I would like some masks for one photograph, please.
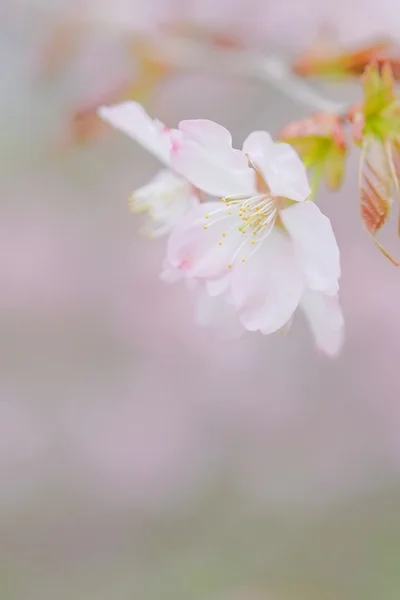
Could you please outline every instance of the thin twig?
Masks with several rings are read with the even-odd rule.
[[[185,38],[163,35],[154,45],[155,54],[160,54],[167,61],[180,68],[195,69],[214,73],[234,75],[253,78],[268,83],[280,91],[294,102],[299,103],[315,111],[327,112],[341,114],[346,107],[343,103],[335,102],[325,97],[302,79],[293,73],[288,65],[280,58],[273,56],[266,56],[240,49],[232,49],[216,48]]]

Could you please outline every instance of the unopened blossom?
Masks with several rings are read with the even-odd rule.
[[[187,179],[179,175],[171,166],[171,151],[179,145],[181,136],[180,132],[169,128],[159,121],[151,119],[140,104],[133,102],[126,102],[118,105],[101,107],[98,113],[101,118],[136,141],[160,160],[167,168],[160,171],[151,182],[135,191],[131,196],[130,205],[133,212],[147,212],[148,216],[144,230],[153,238],[168,233],[189,209],[197,204],[199,197],[199,193]]]
[[[172,154],[172,165],[196,186],[213,195],[220,196],[221,201],[198,205],[189,212],[172,232],[168,245],[168,260],[171,267],[180,271],[186,278],[203,281],[211,296],[221,296],[236,309],[240,322],[245,329],[269,334],[289,327],[294,313],[299,305],[305,312],[318,347],[329,355],[335,355],[340,349],[343,337],[343,319],[337,296],[340,273],[339,252],[329,219],[308,198],[310,190],[304,165],[292,147],[287,144],[273,142],[269,134],[262,131],[253,132],[246,140],[241,151],[233,149],[231,137],[227,130],[211,121],[183,121],[179,127],[183,138]]]

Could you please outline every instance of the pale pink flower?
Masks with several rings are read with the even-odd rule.
[[[160,171],[150,183],[133,192],[130,203],[133,212],[148,212],[148,218],[143,231],[152,237],[157,237],[168,233],[190,208],[194,207],[198,201],[198,192],[188,180],[182,177],[173,169],[169,168]],[[180,132],[169,128],[159,121],[151,119],[140,104],[133,102],[125,102],[117,105],[100,107],[98,113],[101,118],[136,141],[154,155],[167,167],[171,167],[171,151],[179,145],[181,136]]]
[[[337,296],[340,273],[339,251],[330,222],[313,202],[307,200],[310,190],[304,165],[292,147],[287,144],[274,143],[268,133],[261,131],[253,132],[246,140],[241,151],[233,149],[231,137],[227,130],[211,121],[183,121],[178,128],[184,136],[173,152],[172,165],[197,187],[210,194],[222,197],[222,201],[198,205],[187,214],[172,233],[168,245],[168,260],[171,267],[180,271],[188,279],[203,280],[211,296],[223,296],[237,311],[241,323],[245,329],[269,334],[289,326],[294,313],[298,306],[304,310],[319,348],[331,356],[340,350],[343,338],[343,319]]]

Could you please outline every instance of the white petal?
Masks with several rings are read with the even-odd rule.
[[[269,156],[273,151],[274,142],[271,136],[268,132],[264,131],[254,131],[247,137],[243,144],[243,152],[251,157],[256,157]]]
[[[186,139],[191,140],[209,149],[216,147],[225,147],[232,148],[232,137],[229,131],[222,126],[210,120],[200,119],[194,120],[184,120],[179,123],[178,127],[184,134]],[[246,163],[241,165],[246,167]]]
[[[319,209],[314,202],[308,201],[295,205],[281,211],[281,218],[285,227],[293,240],[296,254],[306,277],[308,285],[311,289],[329,294],[335,294],[338,290],[338,280],[340,276],[340,255],[335,236],[329,219]]]
[[[342,347],[344,339],[344,320],[337,296],[330,296],[317,292],[306,290],[301,301],[301,305],[306,315],[318,349],[331,357],[337,356]]]
[[[153,154],[162,162],[167,165],[170,165],[171,142],[171,133],[159,121],[151,119],[141,105],[135,102],[130,101],[111,106],[104,106],[98,109],[98,115],[104,120],[136,141]]]
[[[304,281],[302,273],[295,259],[293,246],[289,237],[274,229],[264,242],[262,247],[250,258],[246,262],[235,264],[232,275],[232,295],[235,305],[239,310],[242,324],[250,331],[260,330],[263,334],[270,334],[285,326],[292,316],[297,307],[304,288]]]
[[[131,201],[131,208],[133,212],[147,212],[149,217],[144,231],[152,237],[159,237],[170,232],[173,227],[178,224],[186,212],[191,208],[197,205],[198,201],[194,196],[190,184],[182,177],[169,170],[161,170],[153,179],[150,183],[137,190],[132,194]]]
[[[230,277],[231,273],[228,274],[218,279],[208,280],[206,283],[208,294],[212,297],[218,296],[224,293],[228,290],[230,283]]]
[[[182,272],[174,268],[169,264],[168,260],[164,260],[163,264],[163,268],[160,276],[161,280],[167,283],[175,283],[183,278]]]
[[[243,145],[243,150],[249,157],[253,165],[261,173],[273,195],[285,197],[297,201],[304,201],[310,194],[310,189],[305,166],[296,152],[289,144],[277,142],[273,142],[270,135],[264,131],[255,131],[248,136]]]
[[[210,153],[205,150],[199,145],[190,141],[186,141],[172,156],[172,165],[177,171],[183,175],[196,187],[211,195],[218,197],[222,197],[229,196],[233,194],[245,194],[252,195],[256,192],[254,171],[248,167],[239,169],[227,166],[222,159],[216,152]]]
[[[241,234],[238,229],[241,222],[238,217],[230,216],[212,224],[213,219],[215,220],[229,210],[222,202],[201,203],[185,215],[182,220],[172,232],[168,241],[167,250],[168,260],[173,267],[181,270],[188,277],[211,279],[221,277],[229,272],[229,264],[235,251],[241,240]],[[204,217],[207,213],[211,213],[209,218]],[[215,216],[211,215],[214,211],[218,211]]]
[[[229,305],[222,296],[216,297],[211,297],[203,290],[198,293],[196,311],[196,321],[198,325],[212,329],[215,334],[221,339],[226,341],[239,338],[246,332],[245,328],[241,324],[236,311],[233,306]]]
[[[179,131],[182,135],[182,139],[186,141],[191,141],[201,146],[208,154],[217,156],[218,163],[229,169],[235,169],[240,170],[245,169],[249,169],[248,160],[243,152],[232,147],[232,137],[229,131],[222,126],[212,121],[199,119],[197,120],[188,120],[179,122]]]
[[[183,121],[179,126],[183,136],[181,143],[175,147],[171,158],[173,167],[187,178],[195,186],[212,195],[220,197],[236,194],[254,194],[256,190],[255,173],[248,165],[248,161],[245,155],[239,150],[233,149],[230,133],[224,128],[210,121],[196,120],[198,121]]]

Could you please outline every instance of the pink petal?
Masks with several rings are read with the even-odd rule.
[[[131,208],[132,212],[144,212],[148,215],[143,232],[152,238],[162,236],[170,232],[183,217],[189,209],[198,204],[198,200],[193,194],[192,186],[187,181],[187,180],[168,169],[163,169],[146,185],[136,190],[132,195]]]
[[[99,116],[115,128],[121,131],[136,141],[153,154],[162,162],[168,166],[170,163],[170,156],[173,136],[175,144],[177,133],[164,127],[159,121],[151,119],[142,106],[135,102],[130,101],[111,106],[103,106],[98,111]]]
[[[243,152],[251,157],[258,157],[269,156],[273,151],[274,142],[271,136],[268,132],[264,131],[254,131],[247,137],[243,144]]]
[[[330,357],[334,357],[338,355],[343,345],[344,339],[344,320],[337,296],[329,296],[322,293],[306,290],[301,300],[301,306],[305,313],[318,348]]]
[[[209,225],[213,218],[206,219],[205,214],[226,209],[222,202],[212,202],[201,204],[189,211],[179,224],[172,232],[168,241],[167,252],[167,257],[171,266],[184,272],[185,276],[190,278],[211,279],[221,277],[229,272],[229,264],[241,237],[236,220],[233,216],[210,225],[206,230],[205,225]],[[221,235],[228,232],[226,236]]]
[[[271,137],[266,131],[255,131],[248,136],[243,145],[243,150],[248,156],[254,167],[261,173],[273,195],[287,198],[297,201],[304,201],[310,194],[310,189],[305,166],[296,152],[291,145],[285,143],[273,142]]]
[[[174,283],[181,280],[184,276],[181,271],[171,266],[167,259],[164,259],[162,271],[160,276],[161,280],[167,283]]]
[[[211,149],[217,146],[219,147],[232,148],[232,137],[229,131],[222,126],[210,120],[200,119],[195,120],[184,120],[179,123],[178,127],[184,134],[186,139],[193,141],[207,148]],[[245,160],[245,164],[240,166],[246,166],[247,164]]]
[[[296,255],[306,277],[308,285],[311,289],[329,294],[335,294],[338,290],[338,280],[340,276],[340,254],[330,221],[319,209],[314,202],[307,201],[300,204],[295,204],[281,212],[281,218],[285,227],[293,240]]]
[[[212,297],[218,296],[226,292],[230,285],[230,277],[231,273],[228,274],[218,279],[208,280],[206,284],[208,294]]]
[[[233,149],[231,135],[226,129],[211,121],[204,120],[182,121],[179,126],[183,137],[181,145],[174,150],[172,158],[172,164],[175,169],[186,177],[193,185],[214,196],[221,197],[237,194],[247,194],[252,195],[256,190],[254,170],[249,167],[247,157],[239,150]]]
[[[249,170],[248,160],[243,152],[232,147],[232,137],[229,131],[222,126],[212,121],[199,119],[197,120],[188,120],[179,122],[179,131],[183,136],[183,140],[194,142],[203,148],[208,154],[217,156],[219,164],[223,165],[228,169]]]
[[[180,173],[184,176],[196,187],[211,195],[218,197],[222,197],[229,196],[233,194],[244,194],[252,195],[255,191],[255,174],[253,170],[248,167],[238,169],[234,166],[229,166],[223,155],[219,155],[214,151],[213,153],[207,152],[202,146],[190,141],[185,141],[180,149],[172,154],[172,166]]]
[[[250,258],[246,262],[234,265],[232,276],[232,294],[235,305],[239,309],[242,324],[250,331],[260,330],[263,334],[270,334],[285,326],[292,316],[298,305],[304,288],[303,276],[298,266],[294,255],[293,246],[289,237],[279,232],[274,230],[264,242],[262,247]]]

